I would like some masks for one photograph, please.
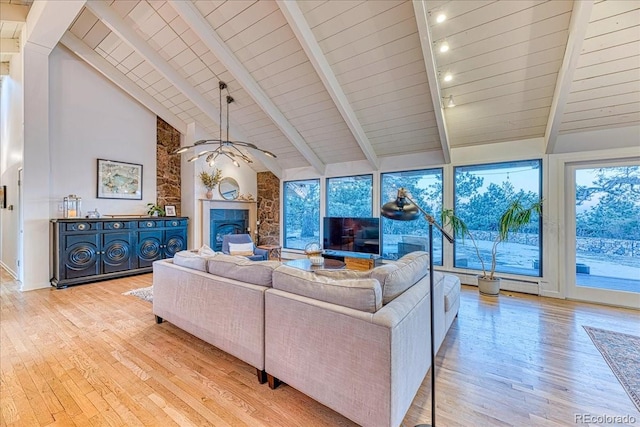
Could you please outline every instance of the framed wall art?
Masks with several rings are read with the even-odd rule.
[[[97,198],[142,200],[142,178],[143,166],[138,164],[101,159],[97,159]]]
[[[165,208],[165,212],[166,216],[176,216],[176,207],[171,205],[167,205],[163,208]]]
[[[0,185],[0,208],[3,209],[7,207],[7,199],[6,201],[7,194],[7,190],[6,185],[2,185],[1,187]]]

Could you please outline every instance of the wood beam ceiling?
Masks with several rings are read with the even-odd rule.
[[[96,1],[87,2],[87,8],[124,42],[132,48],[164,77],[168,81],[181,92],[206,115],[221,127],[224,125],[220,121],[218,108],[207,100],[184,78],[170,65],[163,59],[161,55],[130,27],[105,3]],[[266,158],[260,160],[274,175],[278,176],[282,174],[281,169],[273,162]],[[240,140],[247,140],[235,130],[233,135]]]
[[[260,86],[197,9],[190,1],[174,0],[168,0],[169,3],[202,41],[205,45],[218,59],[251,97],[288,139],[291,143],[315,169],[323,176],[326,166],[309,146],[297,130],[271,100]]]
[[[576,66],[581,52],[582,46],[590,19],[593,6],[593,0],[582,0],[580,1],[574,1],[569,30],[569,36],[565,51],[563,62],[558,75],[551,107],[547,123],[544,140],[545,142],[545,154],[552,154],[554,151],[558,134],[567,100],[570,92]]]
[[[432,37],[428,25],[427,5],[425,0],[414,0],[413,4],[425,65],[433,107],[441,143],[443,153],[444,163],[447,164],[451,163],[451,156],[447,125],[442,105],[442,97],[438,81],[438,74],[434,54]]]
[[[309,25],[296,2],[277,0],[277,4],[295,35],[342,116],[358,144],[374,170],[379,169],[379,160],[371,144],[332,69],[321,49]]]

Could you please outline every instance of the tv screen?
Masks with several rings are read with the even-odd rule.
[[[380,249],[379,243],[380,225],[379,218],[331,217],[324,217],[324,224],[323,248],[326,250],[334,250],[375,254],[379,255]]]

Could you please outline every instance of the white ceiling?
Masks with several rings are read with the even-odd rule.
[[[548,154],[553,152],[557,135],[640,124],[640,0],[580,1],[356,1],[210,1],[90,1],[75,20],[61,42],[181,132],[194,121],[214,137],[219,134],[218,80],[226,82],[235,101],[230,107],[231,138],[252,142],[278,156],[276,163],[263,162],[271,170],[311,166],[323,173],[326,164],[366,160],[376,169],[382,157],[430,152],[448,161],[450,148],[522,140],[523,144],[544,136]],[[452,94],[456,108],[446,108],[446,99]],[[448,18],[439,25],[434,19],[442,11]],[[440,54],[439,47],[446,40],[451,50]],[[443,80],[445,73],[453,74],[450,83]],[[256,170],[264,170],[262,163],[255,163]]]

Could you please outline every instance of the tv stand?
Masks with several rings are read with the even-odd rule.
[[[328,259],[333,259],[343,261],[346,265],[346,269],[366,271],[364,270],[370,270],[382,263],[382,258],[377,254],[344,251],[332,250],[325,250],[322,256]]]

